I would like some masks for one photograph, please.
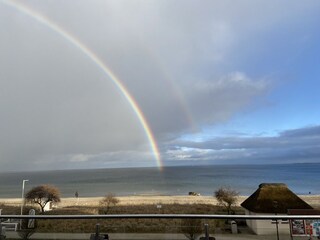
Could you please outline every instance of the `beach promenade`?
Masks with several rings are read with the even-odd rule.
[[[109,235],[109,240],[148,240],[146,239],[155,240],[187,240],[188,238],[183,234],[169,234],[163,233],[165,234],[153,233],[137,234],[131,233],[113,233]],[[242,234],[214,234],[209,236],[216,237],[216,240],[247,240],[245,239],[254,240],[275,240],[277,235],[264,235]],[[90,240],[90,234],[72,233],[37,233],[32,235],[31,239],[81,239],[85,239]],[[13,232],[7,232],[7,238],[12,238],[19,239],[18,233]],[[291,240],[291,237],[288,235],[280,235],[278,239],[285,240]],[[305,240],[311,239],[307,236],[303,237],[292,238],[294,239]]]

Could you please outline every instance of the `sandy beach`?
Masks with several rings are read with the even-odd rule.
[[[146,204],[150,205],[167,204],[213,204],[213,205],[217,204],[216,199],[212,196],[121,196],[117,197],[120,201],[119,205],[137,205]],[[96,206],[103,197],[93,197],[83,198],[79,197],[78,199],[74,198],[62,198],[60,203],[58,205],[59,207],[76,206]],[[314,207],[320,207],[320,195],[299,195],[300,199],[301,198],[309,204]],[[0,203],[8,205],[21,205],[21,198],[0,198]],[[237,204],[239,205],[249,196],[239,196]]]

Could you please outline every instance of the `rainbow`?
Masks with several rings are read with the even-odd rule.
[[[180,88],[176,83],[173,76],[168,69],[165,62],[161,60],[161,59],[149,46],[148,48],[148,44],[144,44],[144,50],[152,57],[149,59],[153,60],[160,71],[163,75],[163,79],[167,85],[167,90],[172,92],[172,94],[175,98],[179,104],[184,113],[185,119],[186,121],[194,132],[199,131],[199,129],[188,106],[186,99]]]
[[[163,165],[157,144],[157,143],[149,125],[141,109],[133,97],[126,88],[125,86],[116,76],[91,49],[70,33],[54,22],[45,16],[22,4],[15,1],[1,0],[4,4],[13,8],[21,13],[25,14],[33,19],[49,28],[53,31],[61,36],[79,50],[86,56],[98,67],[102,70],[115,85],[119,90],[125,98],[131,107],[133,111],[137,117],[144,131],[149,142],[151,151],[152,151],[157,163],[157,167],[161,170],[163,169]]]

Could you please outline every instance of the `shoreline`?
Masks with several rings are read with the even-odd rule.
[[[217,203],[215,197],[211,196],[202,196],[176,195],[172,196],[154,195],[144,195],[140,196],[136,195],[129,196],[116,196],[120,201],[118,205],[122,206],[129,205],[150,205],[173,204],[209,204],[216,205]],[[57,204],[58,207],[79,206],[99,206],[99,201],[103,199],[103,197],[81,197],[77,198],[73,197],[66,198],[61,198],[61,202]],[[313,195],[297,195],[302,199],[310,205],[314,207],[320,206],[320,195]],[[0,204],[4,204],[14,206],[21,206],[21,198],[0,198]],[[239,206],[248,196],[239,196],[238,200],[236,205]]]

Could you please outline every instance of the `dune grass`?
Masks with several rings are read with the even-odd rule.
[[[134,233],[161,233],[165,232],[172,233],[176,233],[181,232],[183,227],[187,228],[188,226],[183,226],[185,222],[181,219],[98,219],[85,219],[83,220],[37,220],[37,232],[91,233],[94,232],[96,224],[99,223],[101,232]],[[111,207],[109,214],[225,214],[221,208],[217,206],[209,204],[161,204],[161,209],[154,205],[122,205]],[[92,215],[99,214],[102,212],[99,206],[67,206],[69,207],[58,208],[45,213],[48,215]],[[205,223],[209,224],[210,228],[210,232],[214,232],[216,228],[224,228],[224,220],[201,220],[201,226]],[[0,203],[0,208],[2,208],[2,214],[20,214],[20,208],[17,206],[7,206]],[[243,214],[243,212],[240,208],[236,208],[237,214]],[[27,215],[27,212],[32,206],[26,206],[25,211]]]

